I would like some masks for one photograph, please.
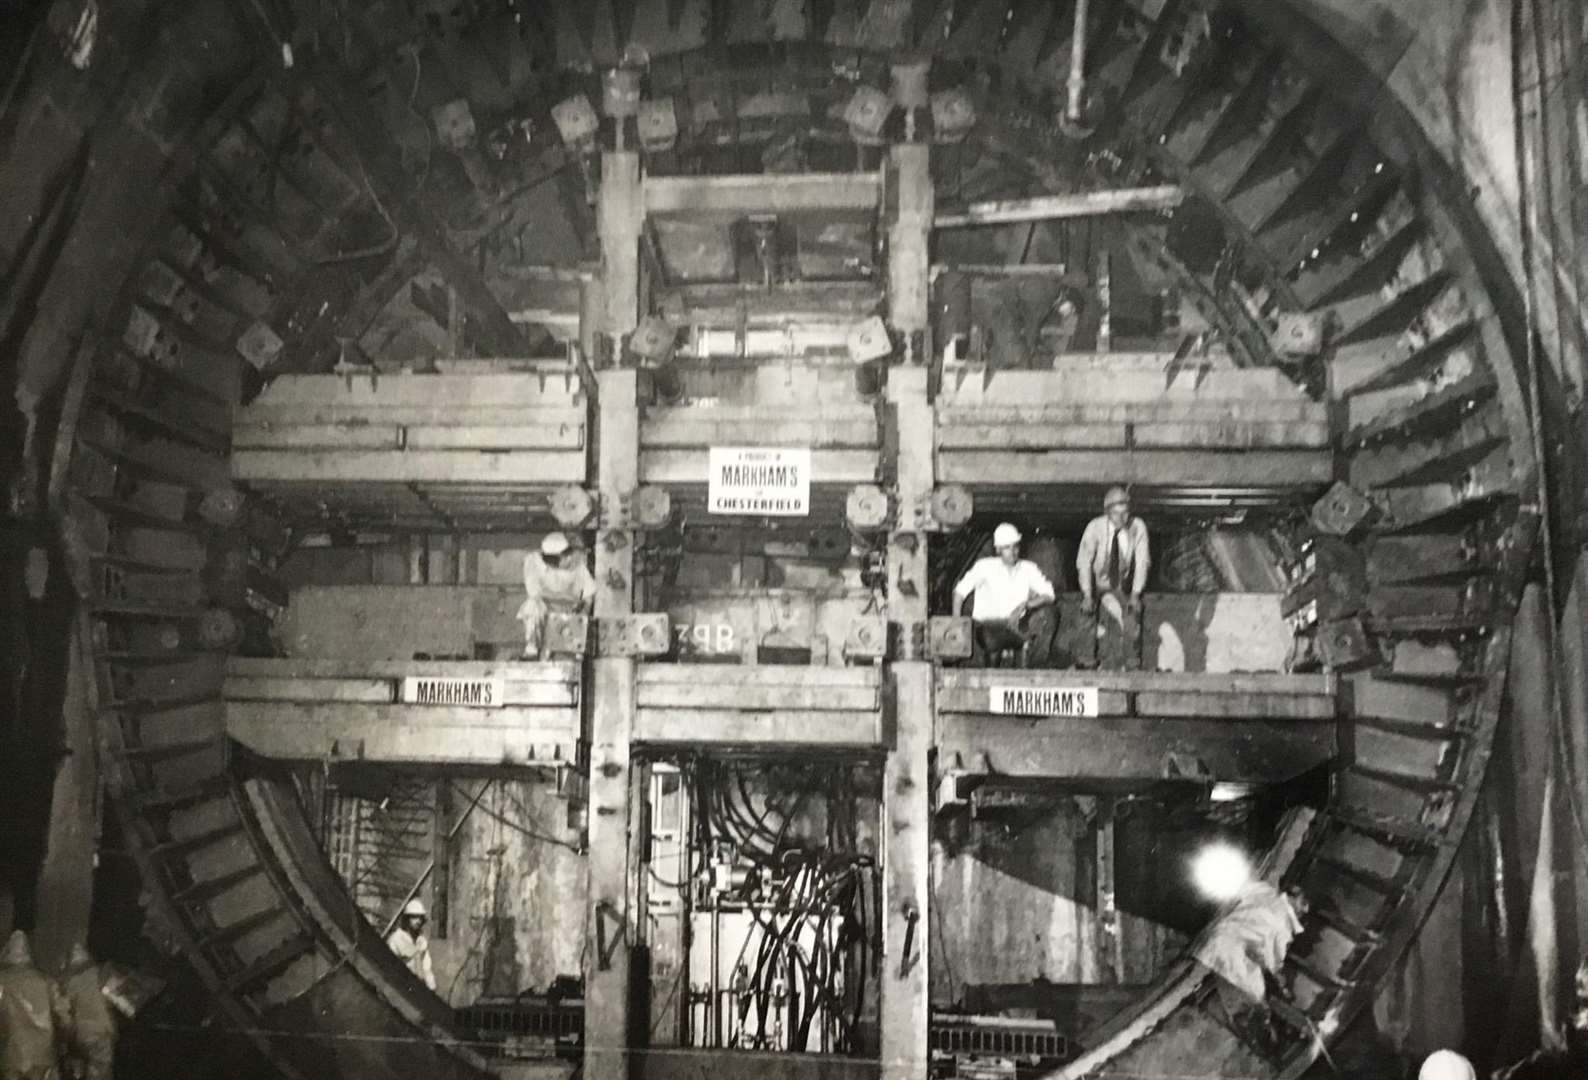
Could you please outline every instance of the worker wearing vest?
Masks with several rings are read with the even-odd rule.
[[[1148,529],[1143,521],[1131,514],[1129,496],[1123,487],[1110,487],[1103,500],[1104,514],[1093,519],[1085,528],[1077,552],[1077,568],[1084,616],[1077,634],[1077,665],[1088,668],[1099,666],[1099,639],[1105,642],[1102,666],[1109,669],[1139,670],[1141,663],[1141,601],[1151,563]]]
[[[1021,667],[1047,667],[1056,624],[1055,591],[1052,584],[1033,562],[1019,557],[1021,534],[1013,524],[1003,522],[994,530],[994,556],[979,559],[955,586],[953,594],[954,613],[960,613],[966,600],[974,597],[971,614],[975,631],[973,638],[973,665],[986,666],[1001,653],[1018,650]]]

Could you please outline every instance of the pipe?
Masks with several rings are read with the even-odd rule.
[[[937,228],[1001,224],[1171,209],[1181,204],[1185,193],[1178,185],[1169,184],[1144,187],[1092,191],[973,203],[956,212],[938,213],[933,224]]]
[[[1084,68],[1086,41],[1086,28],[1089,0],[1076,0],[1074,24],[1071,46],[1071,62],[1067,85],[1066,119],[1073,124],[1080,125],[1082,118],[1082,104],[1085,88]]]

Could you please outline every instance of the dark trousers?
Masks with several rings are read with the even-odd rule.
[[[1037,668],[1049,666],[1058,618],[1056,606],[1051,604],[1026,613],[1017,627],[1003,620],[987,623],[976,623],[973,638],[972,667],[1001,666],[995,663],[1004,653],[1016,653],[1015,666]]]
[[[1111,589],[1097,594],[1097,612],[1093,615],[1083,615],[1076,633],[1076,661],[1079,667],[1109,670],[1139,670],[1142,662],[1142,614],[1140,604],[1134,612],[1127,612],[1128,594],[1121,590]]]

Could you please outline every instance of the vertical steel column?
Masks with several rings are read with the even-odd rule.
[[[631,780],[630,739],[634,717],[635,660],[630,656],[598,655],[592,662],[589,717],[589,791],[587,931],[584,1076],[589,1080],[620,1080],[627,1075],[632,989],[631,956],[638,913],[631,847]],[[634,533],[611,525],[610,510],[638,486],[638,408],[636,371],[621,366],[623,340],[636,326],[639,304],[639,236],[644,213],[638,154],[610,151],[604,155],[597,217],[603,256],[600,337],[592,359],[597,371],[597,473],[601,510],[595,550],[596,619],[619,619],[632,613],[634,605]]]
[[[896,212],[888,227],[888,309],[890,326],[901,342],[902,364],[889,372],[888,399],[897,437],[896,484],[901,515],[890,537],[888,556],[888,617],[898,645],[890,671],[892,686],[892,743],[885,762],[883,796],[884,959],[880,989],[882,1080],[922,1080],[929,1070],[929,985],[930,752],[933,741],[933,669],[924,648],[928,617],[927,536],[917,512],[928,505],[934,485],[934,420],[928,393],[929,242],[934,203],[928,144],[913,141],[891,148],[890,163],[897,190]],[[894,96],[906,111],[906,139],[915,138],[915,116],[925,103],[925,67],[895,67]]]

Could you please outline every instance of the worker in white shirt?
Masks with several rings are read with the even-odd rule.
[[[525,640],[523,655],[526,659],[539,659],[545,650],[545,625],[549,612],[580,613],[590,611],[595,595],[595,581],[577,552],[572,552],[568,537],[561,532],[552,532],[543,539],[538,550],[526,554],[523,566],[523,577],[526,595],[515,616],[524,624]]]
[[[423,902],[415,898],[406,903],[395,927],[387,938],[387,945],[429,989],[435,990],[437,984],[434,976],[428,941],[423,931],[428,916]]]
[[[1077,632],[1077,664],[1082,667],[1098,667],[1098,639],[1106,640],[1102,666],[1109,669],[1138,670],[1141,665],[1142,597],[1151,563],[1148,529],[1141,519],[1132,515],[1129,495],[1123,487],[1114,486],[1103,496],[1104,513],[1090,521],[1083,532],[1077,554],[1077,569],[1082,598],[1083,621]]]
[[[953,588],[954,613],[962,613],[966,599],[973,599],[971,614],[975,631],[973,638],[973,663],[980,667],[1009,650],[1020,649],[1021,667],[1046,667],[1057,623],[1054,585],[1033,562],[1019,558],[1021,534],[1013,524],[1002,523],[994,531],[995,556],[980,558]]]

